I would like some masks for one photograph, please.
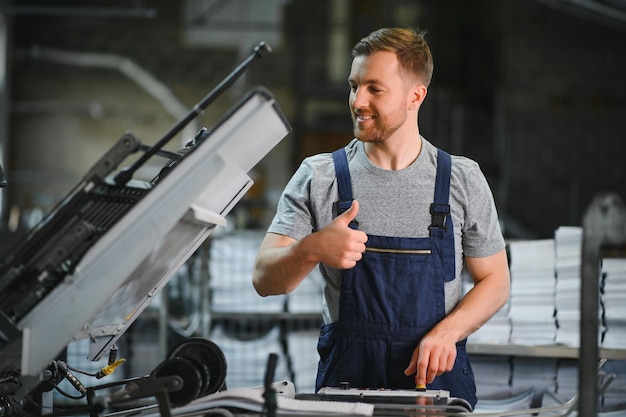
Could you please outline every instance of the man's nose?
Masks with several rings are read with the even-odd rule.
[[[363,108],[367,107],[369,100],[368,98],[365,90],[357,88],[351,93],[351,104],[354,109]]]

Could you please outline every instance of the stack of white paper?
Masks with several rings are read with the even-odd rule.
[[[317,351],[317,342],[319,334],[319,330],[292,330],[287,335],[287,346],[288,354],[294,376],[294,382],[297,393],[315,393],[315,383],[319,359],[319,355]]]
[[[579,330],[580,324],[580,288],[581,278],[580,271],[581,267],[582,227],[569,227],[561,226],[555,232],[556,254],[556,317],[558,326],[556,339],[557,343],[569,346],[579,346],[580,342]]]
[[[602,342],[602,346],[608,348],[624,348],[626,345],[626,310],[626,288],[626,259],[620,258],[621,259],[603,259],[602,264],[603,286],[601,294],[602,306],[604,310],[603,314],[604,322],[604,333]]]
[[[508,357],[500,356],[490,356],[474,355],[470,358],[476,382],[477,396],[480,400],[496,400],[510,398],[512,394],[510,383],[511,375],[511,365]]]
[[[256,292],[252,284],[252,278],[255,259],[265,231],[237,230],[231,233],[211,239],[209,267],[211,295],[211,311],[216,312],[283,312],[285,307],[285,295],[260,297]]]
[[[210,340],[220,348],[224,354],[227,366],[226,377],[226,388],[235,388],[246,387],[263,384],[267,368],[267,364],[270,353],[276,353],[278,357],[274,380],[292,380],[289,373],[287,361],[282,349],[280,341],[280,329],[277,325],[266,334],[250,340],[249,331],[245,335],[239,334],[229,334],[222,325],[216,325],[210,333]]]
[[[556,391],[557,364],[557,359],[553,358],[525,357],[513,357],[512,384],[512,389],[515,393],[524,391],[532,387],[538,393],[547,390],[552,392]]]
[[[560,360],[557,365],[556,386],[554,393],[557,398],[563,402],[570,400],[574,396],[578,394],[578,365],[576,360]]]
[[[222,411],[232,409],[248,411],[237,415],[260,415],[269,414],[266,409],[266,400],[264,394],[265,390],[263,386],[256,387],[229,389],[202,397],[177,410],[177,415],[193,415],[226,414]],[[373,416],[375,404],[368,404],[363,402],[345,401],[303,400],[297,399],[290,395],[281,394],[277,392],[276,399],[276,415],[295,416],[299,415],[308,416],[349,416],[354,415]],[[212,412],[215,408],[222,412]]]
[[[542,240],[516,241],[510,243],[511,273],[511,290],[509,314],[511,322],[511,342],[516,344],[539,345],[553,344],[556,333],[556,325],[554,317],[555,303],[555,272],[554,239],[544,239]]]
[[[323,280],[322,275],[318,267],[316,267],[311,272],[300,284],[295,290],[288,294],[287,298],[288,312],[293,313],[320,313],[321,318],[322,306],[322,284]]]

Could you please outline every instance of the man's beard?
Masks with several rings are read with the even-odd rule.
[[[407,115],[406,111],[397,110],[383,119],[377,115],[370,126],[365,127],[364,129],[360,128],[356,120],[357,115],[353,113],[353,133],[356,138],[363,142],[378,143],[382,143],[400,128],[406,120]]]

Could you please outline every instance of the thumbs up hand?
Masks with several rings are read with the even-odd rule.
[[[328,225],[317,232],[317,249],[318,255],[321,262],[331,267],[339,269],[348,269],[354,267],[357,261],[361,260],[366,247],[367,235],[361,231],[352,229],[348,226],[356,217],[359,211],[359,204],[357,200],[353,200],[352,206],[346,211],[337,217]]]
[[[352,200],[352,204],[349,208],[334,219],[333,222],[345,226],[349,227],[350,223],[355,219],[359,211],[359,202],[356,200]]]

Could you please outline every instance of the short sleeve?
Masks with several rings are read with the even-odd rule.
[[[286,186],[278,202],[276,214],[267,232],[281,234],[299,240],[307,235],[320,229],[331,221],[333,214],[332,210],[333,204],[337,197],[336,180],[333,161],[331,153],[324,153],[305,158]]]
[[[477,163],[473,161],[469,161],[462,177],[466,196],[465,215],[462,241],[464,255],[472,257],[484,257],[492,255],[504,249],[505,244],[493,195],[486,178]]]

